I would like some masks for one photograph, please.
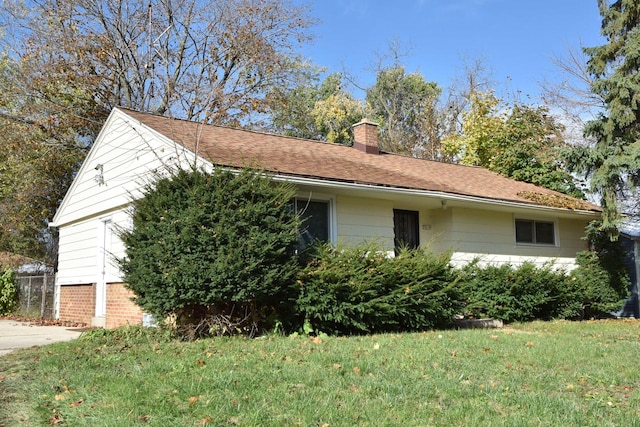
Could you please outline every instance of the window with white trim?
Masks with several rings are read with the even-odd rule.
[[[552,221],[545,221],[522,219],[515,219],[515,225],[516,243],[521,244],[554,245],[556,244],[555,230],[555,223]]]
[[[317,242],[330,242],[330,202],[325,200],[312,200],[301,198],[295,198],[290,202],[294,209],[295,213],[299,214],[303,222],[299,237],[300,245],[302,249],[312,245]]]

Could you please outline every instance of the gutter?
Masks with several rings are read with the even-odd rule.
[[[467,202],[484,205],[517,208],[521,208],[546,212],[561,212],[567,214],[572,214],[595,217],[599,216],[601,212],[588,210],[575,210],[552,207],[498,199],[490,199],[478,197],[438,191],[391,187],[384,187],[368,184],[350,183],[309,178],[280,174],[276,174],[272,178],[277,181],[287,181],[295,184],[315,186],[326,188],[364,191],[373,192],[380,192],[384,193],[437,198],[443,201],[450,201]]]

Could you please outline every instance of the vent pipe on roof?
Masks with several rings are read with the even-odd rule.
[[[354,135],[354,148],[369,154],[379,154],[378,141],[378,124],[377,124],[366,119],[364,119],[352,126]]]

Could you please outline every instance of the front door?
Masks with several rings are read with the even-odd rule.
[[[394,209],[394,242],[396,255],[401,248],[413,249],[418,248],[420,244],[419,239],[419,215],[418,211],[414,211]]]

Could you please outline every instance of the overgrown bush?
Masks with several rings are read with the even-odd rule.
[[[10,269],[6,269],[0,276],[0,315],[7,315],[12,313],[19,307],[19,292],[15,277],[15,273]]]
[[[133,228],[120,233],[127,255],[118,261],[126,284],[135,294],[135,302],[145,310],[161,318],[172,315],[181,323],[201,324],[205,320],[217,316],[234,319],[233,324],[240,328],[268,327],[283,311],[292,307],[296,297],[290,292],[298,270],[295,254],[300,220],[286,204],[295,194],[294,186],[284,183],[276,183],[259,171],[247,170],[233,172],[217,168],[212,173],[196,170],[181,170],[169,177],[161,178],[145,187],[144,197],[133,201]]]
[[[587,238],[591,250],[578,253],[576,257],[578,268],[571,272],[569,285],[579,295],[582,306],[582,315],[586,318],[609,316],[611,312],[616,312],[621,309],[624,301],[629,296],[629,288],[631,284],[625,262],[626,253],[624,248],[619,240],[612,240],[608,229],[602,226],[602,221],[591,221],[586,228]]]
[[[613,312],[619,311],[628,295],[629,280],[625,267],[612,268],[616,264],[607,263],[607,257],[600,257],[596,251],[584,251],[577,254],[576,259],[578,267],[571,272],[568,278],[568,287],[576,297],[580,304],[581,316],[585,318],[603,317]]]
[[[450,262],[450,254],[436,255],[423,249],[402,251],[394,258],[388,258],[376,244],[365,244],[357,247],[343,247],[333,248],[326,245],[319,248],[316,258],[310,262],[302,272],[299,279],[300,293],[298,300],[298,309],[315,331],[333,334],[351,334],[422,330],[443,326],[451,322],[461,306],[461,297]]]
[[[467,303],[464,314],[470,317],[481,318],[485,317],[499,319],[506,322],[538,320],[547,320],[555,318],[572,318],[578,316],[581,311],[580,301],[573,288],[567,287],[567,274],[561,270],[554,270],[553,265],[548,264],[538,267],[532,263],[524,263],[517,267],[509,265],[493,266],[494,265],[480,266],[478,262],[474,262],[462,268],[463,279],[466,284],[467,296]]]

